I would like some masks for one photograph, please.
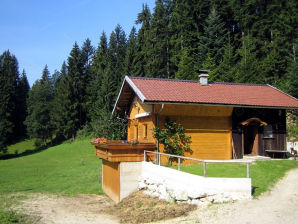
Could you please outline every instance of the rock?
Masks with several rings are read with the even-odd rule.
[[[178,201],[186,201],[188,200],[188,196],[186,192],[181,190],[177,190],[175,191],[174,192],[173,197]]]
[[[149,184],[147,188],[149,188],[147,189],[153,192],[156,192],[158,188],[156,185],[152,184],[150,186]]]
[[[147,189],[147,185],[143,182],[139,182],[138,188],[139,190],[146,189]]]

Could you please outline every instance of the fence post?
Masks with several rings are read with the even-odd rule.
[[[158,163],[159,167],[161,164],[160,157],[161,159],[160,153],[158,153]]]
[[[250,176],[250,166],[248,162],[247,164],[247,178],[251,177]]]
[[[180,172],[180,163],[181,165],[180,157],[178,157],[178,169]]]
[[[206,177],[206,162],[203,163],[204,171],[204,177]]]

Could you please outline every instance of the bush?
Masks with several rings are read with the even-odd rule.
[[[92,128],[90,124],[88,122],[83,128],[77,131],[76,136],[77,139],[82,140],[88,138],[90,138],[92,135]]]

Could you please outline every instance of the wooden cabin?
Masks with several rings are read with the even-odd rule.
[[[208,74],[202,73],[198,81],[176,80],[126,76],[112,112],[128,119],[128,128],[127,139],[136,139],[142,143],[156,143],[152,129],[157,126],[162,128],[166,117],[179,123],[185,128],[186,134],[191,136],[191,147],[192,153],[186,153],[185,156],[206,159],[224,159],[241,158],[245,155],[256,155],[269,156],[271,151],[286,151],[286,109],[298,109],[298,100],[293,97],[270,85],[208,82]],[[162,152],[162,145],[157,145],[158,149]]]

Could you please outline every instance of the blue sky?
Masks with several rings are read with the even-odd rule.
[[[24,68],[31,86],[36,79],[41,77],[42,70],[46,64],[52,74],[55,69],[60,70],[63,60],[66,60],[75,41],[81,46],[86,38],[90,38],[93,46],[97,47],[101,33],[105,31],[108,37],[118,23],[120,24],[128,36],[131,29],[135,22],[138,13],[141,11],[143,3],[148,3],[152,13],[155,0],[51,0],[0,0],[0,54],[8,49],[18,58],[20,74]]]

